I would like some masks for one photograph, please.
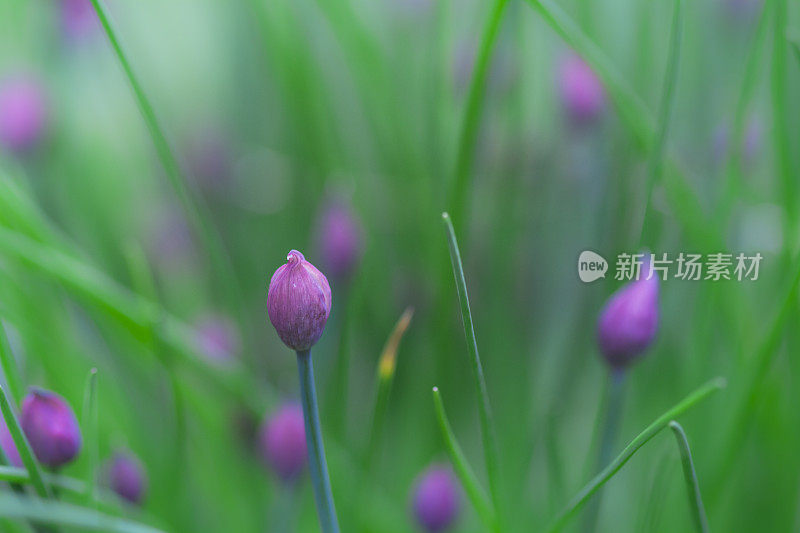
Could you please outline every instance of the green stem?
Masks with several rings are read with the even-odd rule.
[[[686,484],[688,497],[693,519],[698,533],[709,533],[709,528],[707,518],[703,504],[698,481],[688,441],[685,433],[681,425],[675,421],[670,421],[669,426],[675,436],[681,457],[683,472]]]
[[[42,470],[20,426],[17,417],[12,408],[6,392],[1,386],[0,388],[0,410],[19,453],[23,465],[28,472],[33,486],[38,496],[45,499],[52,497],[49,487],[45,484],[43,477]]]
[[[461,257],[452,222],[448,214],[443,212],[442,216],[446,228],[453,270],[460,303],[463,324],[474,377],[479,409],[479,415],[484,455],[489,482],[489,487],[494,507],[499,520],[502,515],[500,501],[499,464],[498,453],[489,400],[481,361],[479,356],[463,268]]]
[[[668,423],[726,385],[726,381],[722,378],[715,378],[704,384],[658,418],[633,439],[615,459],[583,488],[579,492],[556,518],[546,530],[550,533],[560,531],[566,524],[604,484],[612,478],[640,448],[666,427]]]
[[[323,533],[339,533],[339,528],[330,483],[320,425],[313,371],[313,367],[310,350],[297,352],[298,367],[301,398],[304,416],[309,465],[319,519]]]
[[[2,319],[0,319],[0,365],[2,369],[9,392],[16,405],[20,404],[23,398],[24,387],[21,384],[18,367],[4,328]]]
[[[469,90],[459,137],[452,189],[449,200],[449,207],[459,224],[468,217],[463,211],[468,203],[469,180],[476,150],[478,128],[483,110],[487,76],[494,47],[496,43],[502,16],[508,0],[495,0],[489,17],[484,26]]]
[[[492,531],[500,531],[495,510],[489,501],[467,460],[451,429],[444,407],[438,387],[433,387],[433,394],[434,405],[438,422],[445,444],[456,474],[473,506],[485,525]]]
[[[88,458],[87,465],[85,492],[84,496],[87,503],[96,502],[94,495],[96,487],[96,475],[98,460],[98,414],[96,397],[97,381],[97,368],[92,368],[88,375],[84,391],[84,398],[82,412],[82,428],[84,432]]]

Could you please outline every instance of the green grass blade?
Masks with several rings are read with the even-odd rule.
[[[24,390],[19,374],[19,370],[4,328],[2,318],[0,318],[0,365],[4,374],[7,387],[11,396],[16,406],[19,406],[23,398]]]
[[[26,519],[36,523],[77,528],[81,531],[101,531],[117,533],[157,533],[161,530],[136,522],[103,514],[93,510],[78,506],[60,502],[35,500],[30,498],[16,497],[8,493],[0,494],[0,516],[15,519]]]
[[[794,35],[789,37],[789,41],[794,53],[799,66],[800,64],[800,36]]]
[[[650,153],[648,164],[648,172],[645,191],[645,204],[641,222],[641,227],[639,245],[643,244],[646,223],[651,201],[652,192],[655,185],[660,181],[663,168],[663,162],[671,115],[675,100],[675,88],[677,83],[678,69],[680,61],[681,41],[683,27],[682,4],[681,0],[675,0],[673,18],[670,35],[669,50],[657,123],[655,141]]]
[[[682,467],[687,489],[687,493],[694,523],[698,533],[709,533],[709,528],[708,523],[700,492],[698,480],[693,461],[688,441],[685,433],[681,425],[675,421],[670,421],[669,426],[675,436],[681,457]]]
[[[499,491],[499,467],[498,452],[493,424],[489,399],[477,345],[461,257],[452,222],[448,214],[443,212],[442,217],[446,229],[452,265],[461,309],[462,319],[475,382],[476,392],[478,398],[479,412],[483,448],[489,483],[490,492],[496,513],[501,517]]]
[[[96,488],[98,457],[98,409],[96,396],[97,382],[97,368],[92,368],[87,377],[84,393],[82,411],[82,427],[85,438],[84,440],[88,458],[87,465],[85,489],[85,501],[89,503],[94,501],[94,496]]]
[[[91,0],[102,26],[134,94],[135,98],[151,136],[160,160],[189,222],[205,244],[215,269],[225,284],[225,292],[231,311],[241,316],[243,306],[240,290],[231,264],[220,235],[211,222],[211,218],[201,199],[195,195],[187,185],[179,164],[168,141],[163,128],[147,95],[134,70],[124,47],[102,0]],[[242,327],[246,326],[246,321],[240,320]]]
[[[461,220],[466,220],[465,206],[469,204],[469,195],[471,170],[475,157],[478,131],[485,100],[486,80],[504,11],[509,0],[494,0],[489,18],[486,20],[477,54],[473,73],[469,88],[459,135],[452,188],[449,200],[449,208],[452,212],[457,223],[461,224]]]
[[[560,531],[563,527],[601,487],[613,477],[642,446],[668,425],[670,421],[676,418],[715,392],[726,386],[724,378],[715,378],[694,391],[681,401],[658,418],[633,439],[617,457],[582,489],[571,501],[558,517],[552,522],[546,531],[551,532]]]
[[[0,388],[0,410],[19,453],[22,463],[28,472],[33,486],[37,494],[42,498],[50,498],[51,494],[49,489],[44,481],[41,468],[19,424],[19,422],[12,408],[6,392],[1,386]]]
[[[438,423],[450,458],[456,474],[461,482],[467,496],[486,527],[493,531],[498,531],[496,514],[494,509],[467,460],[453,433],[447,417],[438,387],[433,387],[433,400]]]

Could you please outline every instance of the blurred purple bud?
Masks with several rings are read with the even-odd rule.
[[[47,101],[44,88],[35,78],[24,74],[19,74],[0,81],[0,143],[9,151],[19,153],[32,149],[43,137],[47,121]]]
[[[90,0],[61,0],[61,21],[64,33],[70,39],[76,40],[86,36],[93,32],[98,26],[98,20],[92,4]]]
[[[131,503],[138,504],[143,500],[147,485],[146,475],[140,461],[134,456],[130,454],[117,452],[114,455],[108,467],[108,482],[111,489],[121,497]]]
[[[318,222],[317,237],[323,265],[327,273],[334,280],[348,280],[353,273],[362,253],[362,229],[359,221],[348,204],[342,201],[331,201],[326,205]]]
[[[20,467],[22,466],[22,462],[12,436],[4,419],[0,416],[0,447],[10,466]]]
[[[307,452],[304,421],[302,409],[299,404],[290,403],[284,405],[263,424],[260,431],[259,442],[261,454],[265,460],[274,470],[280,479],[286,482],[292,482],[296,480],[305,468],[307,457]]]
[[[645,262],[641,267],[641,274],[639,279],[631,282],[614,293],[607,302],[600,315],[597,332],[599,345],[603,356],[611,367],[617,369],[624,368],[647,349],[656,336],[659,318],[659,288],[658,273],[649,276],[649,263]]]
[[[231,179],[233,165],[230,150],[226,138],[222,133],[211,130],[206,130],[193,139],[188,149],[188,162],[190,171],[202,188],[215,192],[222,192]]]
[[[563,57],[558,67],[558,89],[560,98],[568,116],[572,122],[579,125],[591,122],[598,118],[604,110],[606,105],[606,95],[602,84],[590,67],[576,53],[570,53]]]
[[[226,317],[214,315],[209,315],[201,320],[197,325],[195,329],[196,341],[201,352],[213,360],[218,361],[225,361],[230,360],[235,357],[239,350],[240,340],[238,335],[232,323]]]
[[[153,235],[151,248],[156,260],[161,264],[167,264],[173,262],[180,262],[192,254],[194,248],[192,233],[185,219],[175,207],[175,211],[170,211],[162,217]]]
[[[318,341],[322,334],[331,310],[332,298],[330,287],[327,278],[298,251],[292,249],[287,256],[287,263],[278,268],[270,280],[267,299],[268,316],[282,341],[290,348],[296,351],[307,351]]]
[[[413,490],[413,510],[416,520],[425,531],[435,533],[447,530],[456,520],[460,507],[460,490],[450,468],[445,466],[432,466],[422,473]]]
[[[743,155],[745,159],[748,163],[752,163],[757,157],[760,151],[763,132],[762,124],[758,117],[752,116],[748,122],[745,130],[742,149]]]
[[[71,461],[78,453],[81,447],[81,435],[77,420],[71,408],[62,397],[52,392],[37,388],[32,388],[30,393],[23,399],[21,410],[21,426],[33,451],[40,462],[54,469],[59,467]]]

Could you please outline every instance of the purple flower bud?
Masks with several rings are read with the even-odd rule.
[[[44,89],[38,81],[27,75],[22,74],[3,80],[0,84],[0,144],[10,151],[20,153],[32,149],[40,140],[43,136],[47,120],[47,104]]]
[[[94,9],[90,0],[61,0],[61,20],[63,29],[66,36],[71,39],[76,40],[81,38],[91,33],[98,26],[98,22]]]
[[[71,408],[62,397],[52,392],[37,388],[32,388],[30,393],[23,399],[21,410],[21,426],[33,451],[40,462],[54,469],[59,467],[71,461],[79,452],[81,445],[81,435],[77,420]]]
[[[658,328],[659,313],[658,306],[659,287],[658,274],[649,275],[649,262],[641,265],[641,274],[640,278],[626,285],[612,295],[603,309],[599,318],[597,334],[601,352],[611,367],[618,369],[623,368],[647,349],[654,339]]]
[[[277,269],[270,280],[267,299],[268,316],[282,341],[290,348],[296,351],[307,351],[320,339],[330,313],[332,302],[331,290],[327,279],[320,271],[307,261],[299,251],[291,250],[287,257],[287,263]]]
[[[275,471],[279,478],[285,482],[291,482],[297,479],[305,467],[307,459],[307,452],[304,421],[302,409],[299,404],[290,403],[283,406],[268,420],[261,427],[259,440],[260,450],[264,459]]]
[[[108,467],[108,482],[111,489],[121,497],[131,503],[136,504],[140,504],[145,494],[147,483],[146,475],[139,460],[134,456],[129,453],[115,453]]]
[[[212,360],[222,362],[230,360],[238,353],[240,342],[239,337],[232,323],[225,317],[213,315],[209,315],[201,320],[195,328],[196,341],[201,352],[207,356]]]
[[[0,416],[0,447],[10,466],[22,467],[22,462],[12,436],[4,419]]]
[[[443,532],[450,527],[456,519],[460,508],[460,490],[450,468],[445,466],[432,466],[425,471],[416,483],[413,493],[413,509],[415,517],[424,530],[431,533]]]
[[[362,249],[362,230],[359,222],[348,205],[341,201],[332,201],[326,206],[318,223],[318,245],[326,272],[335,280],[346,280],[350,278],[360,258]]]
[[[571,121],[577,124],[583,124],[594,121],[604,111],[606,103],[606,95],[602,84],[590,67],[577,54],[571,53],[561,59],[558,69],[558,90],[563,105]]]

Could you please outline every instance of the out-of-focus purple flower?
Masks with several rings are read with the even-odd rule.
[[[453,525],[459,513],[461,502],[460,490],[450,468],[445,466],[434,465],[422,473],[413,490],[412,501],[414,516],[421,527],[427,532],[434,533],[444,531]]]
[[[161,264],[178,263],[190,256],[194,249],[194,244],[191,230],[186,221],[177,208],[163,215],[153,234],[151,248],[156,261]]]
[[[44,135],[48,120],[47,100],[44,88],[38,80],[28,74],[17,74],[3,80],[0,84],[0,144],[9,151],[19,153],[27,151],[35,147]]]
[[[240,345],[240,339],[231,321],[225,317],[217,315],[209,315],[200,320],[195,329],[196,341],[202,353],[206,355],[211,359],[217,361],[228,361],[235,357],[238,352]]]
[[[78,422],[71,408],[62,397],[52,392],[37,388],[32,388],[30,393],[23,399],[21,410],[21,426],[36,456],[40,462],[54,469],[59,467],[71,461],[80,451],[82,441]]]
[[[274,470],[280,479],[286,482],[291,482],[297,479],[304,469],[307,461],[307,451],[303,413],[299,404],[290,403],[284,405],[262,425],[259,438],[260,451],[264,459]]]
[[[760,151],[762,138],[763,134],[763,130],[761,122],[757,116],[752,116],[748,122],[745,130],[742,149],[744,157],[748,163],[752,163],[757,157]]]
[[[225,136],[220,132],[212,130],[206,130],[199,134],[192,140],[188,150],[188,157],[189,169],[201,187],[209,191],[220,192],[229,184],[233,173],[233,166],[230,148]]]
[[[600,315],[597,332],[598,341],[602,354],[610,366],[615,369],[624,368],[646,350],[654,340],[658,329],[659,315],[659,286],[658,275],[655,271],[650,277],[649,263],[645,262],[641,267],[641,274],[639,279],[631,282],[614,293],[607,302]]]
[[[98,26],[98,20],[92,4],[90,0],[60,0],[61,16],[61,21],[64,32],[67,37],[71,39],[76,40],[84,37],[95,31]]]
[[[559,95],[563,106],[571,121],[577,124],[583,124],[594,121],[603,113],[606,105],[606,94],[602,84],[589,65],[585,63],[581,57],[574,53],[570,53],[562,58],[558,66],[557,81]]]
[[[348,280],[353,273],[362,253],[362,230],[360,222],[352,210],[350,205],[340,200],[329,201],[324,208],[318,222],[317,234],[318,246],[324,267],[333,280]]]
[[[138,504],[142,501],[146,491],[147,483],[146,475],[140,461],[133,454],[116,452],[108,465],[108,482],[111,489],[121,497],[131,503]]]
[[[8,462],[11,466],[22,467],[22,462],[12,436],[4,419],[0,416],[0,447]]]
[[[332,298],[330,287],[327,278],[298,251],[292,249],[287,256],[287,263],[278,268],[270,280],[267,300],[268,316],[282,341],[290,348],[296,351],[307,351],[318,341],[322,334],[331,310]]]

